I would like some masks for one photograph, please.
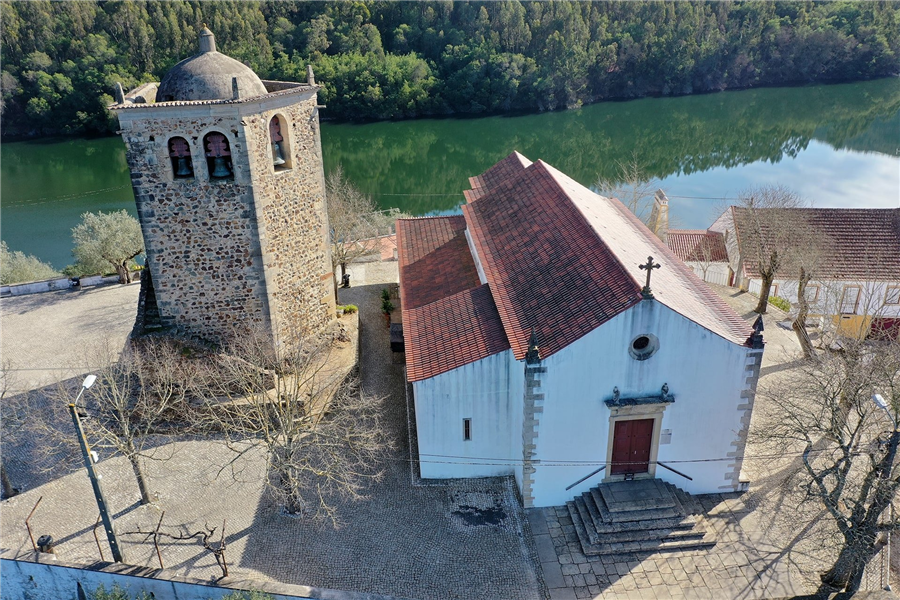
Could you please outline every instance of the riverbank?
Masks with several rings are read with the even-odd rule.
[[[900,161],[895,132],[900,128],[900,78],[852,84],[757,89],[713,94],[599,103],[575,110],[511,116],[427,119],[365,124],[322,123],[322,149],[326,172],[341,164],[345,175],[384,209],[395,208],[419,216],[458,210],[470,176],[477,175],[516,149],[533,160],[542,159],[587,186],[617,187],[618,163],[633,161],[669,195],[672,227],[705,228],[717,216],[718,209],[746,188],[766,181],[786,184],[821,206],[893,207],[900,193],[896,174]],[[11,249],[36,255],[59,269],[71,262],[71,231],[83,213],[124,209],[136,214],[123,142],[117,137],[86,139],[75,138],[1,144],[2,236]]]

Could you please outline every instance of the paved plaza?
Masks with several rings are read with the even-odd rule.
[[[322,526],[282,515],[263,492],[264,456],[258,453],[230,466],[231,452],[211,441],[186,439],[160,446],[146,466],[158,502],[148,506],[137,505],[138,493],[129,465],[120,457],[104,458],[98,465],[130,563],[158,568],[158,558],[146,536],[132,532],[152,530],[164,513],[162,531],[188,533],[225,524],[230,577],[222,583],[278,582],[420,599],[484,598],[511,599],[755,599],[785,597],[814,590],[816,569],[824,563],[822,553],[805,534],[819,526],[814,513],[806,523],[780,521],[779,503],[789,501],[779,486],[778,470],[791,467],[788,463],[749,460],[745,465],[753,484],[748,494],[698,496],[708,525],[716,532],[717,546],[707,550],[586,557],[582,552],[566,507],[522,510],[512,478],[425,483],[412,477],[403,369],[391,359],[387,329],[379,311],[381,287],[397,280],[396,261],[375,261],[351,266],[353,288],[341,290],[341,302],[360,306],[361,383],[366,392],[385,401],[384,422],[396,446],[381,461],[386,476],[366,490],[367,499],[340,505],[341,527]],[[105,338],[121,345],[133,324],[137,286],[113,286],[80,293],[60,292],[1,300],[4,357],[16,360],[21,388],[32,389],[62,376],[76,379],[86,371],[70,339],[90,342]],[[2,503],[0,555],[5,558],[32,556],[24,519],[39,498],[43,498],[32,520],[35,534],[54,536],[60,561],[90,564],[101,558],[92,532],[97,515],[88,480],[81,467],[66,469],[66,461],[54,462],[50,470],[38,470],[27,447],[10,447],[4,435],[4,459],[22,493]],[[167,573],[210,581],[221,575],[213,556],[194,541],[161,540],[161,552]],[[777,312],[766,320],[767,347],[762,377],[787,377],[798,346],[792,334],[776,326]],[[722,287],[720,294],[749,320],[753,298]],[[80,334],[97,322],[93,337]],[[111,558],[103,542],[104,559]],[[867,583],[875,586],[877,572]]]
[[[227,582],[273,581],[418,599],[480,598],[538,600],[544,596],[531,535],[511,478],[458,481],[438,486],[413,485],[410,474],[403,367],[392,363],[387,330],[379,312],[381,287],[397,279],[396,261],[355,266],[350,289],[341,290],[341,302],[358,304],[361,314],[361,375],[364,391],[385,401],[384,423],[396,445],[381,461],[386,476],[366,490],[367,499],[342,505],[338,511],[343,526],[317,525],[280,514],[261,491],[265,457],[257,454],[219,472],[232,455],[221,446],[205,441],[185,440],[159,448],[155,460],[146,461],[152,491],[160,496],[155,505],[137,506],[138,492],[129,466],[121,457],[101,460],[99,467],[119,532],[154,529],[164,510],[163,531],[191,533],[226,522],[227,553],[231,574]],[[33,488],[28,481],[16,480],[26,491],[3,503],[1,556],[8,558],[33,554],[23,521],[39,497],[44,497],[32,520],[36,535],[50,534],[58,541],[58,558],[69,563],[91,564],[100,558],[92,531],[98,514],[84,470],[39,477],[44,484]],[[221,575],[213,557],[195,541],[161,542],[164,565],[171,574],[209,580]],[[158,568],[156,553],[143,535],[122,534],[129,563]],[[70,296],[56,299],[64,305]],[[111,558],[104,542],[105,559]]]

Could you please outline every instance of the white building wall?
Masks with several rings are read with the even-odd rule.
[[[670,482],[691,493],[713,493],[732,488],[733,463],[728,460],[709,462],[680,462],[724,458],[733,452],[743,414],[741,392],[745,386],[745,368],[749,349],[723,339],[655,301],[643,301],[542,362],[548,371],[541,376],[545,397],[537,444],[537,458],[540,462],[534,475],[534,506],[560,505],[599,483],[609,472],[604,472],[567,491],[566,487],[588,474],[606,461],[609,440],[610,410],[604,403],[618,386],[623,397],[657,396],[666,382],[676,400],[664,412],[661,428],[672,430],[671,443],[659,446],[658,459],[694,478],[690,481],[662,468],[657,468],[656,477]],[[628,352],[631,341],[645,332],[659,337],[660,349],[646,361],[636,361]],[[591,461],[577,466],[553,466],[572,461]]]
[[[818,297],[810,303],[810,314],[827,315],[834,315],[842,313],[841,302],[845,287],[856,286],[860,289],[859,299],[855,312],[849,314],[864,315],[895,318],[900,316],[900,304],[886,304],[888,288],[900,287],[900,280],[893,282],[883,282],[852,280],[832,281],[811,281],[807,286],[818,286]],[[776,279],[772,282],[778,285],[778,296],[788,300],[794,307],[798,301],[798,280]],[[755,278],[750,280],[749,291],[757,296],[761,290],[761,279]],[[814,292],[810,291],[808,297]]]
[[[689,266],[699,278],[707,282],[719,285],[727,286],[729,282],[730,272],[728,263],[724,262],[718,263],[713,263],[708,266],[704,276],[703,266],[701,262],[686,261],[685,264]]]
[[[515,361],[511,349],[422,381],[413,382],[420,467],[422,478],[449,478],[493,476],[514,474],[521,483],[523,393],[524,365]],[[471,441],[463,440],[463,420],[467,418],[471,419]]]

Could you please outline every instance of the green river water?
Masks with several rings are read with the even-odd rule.
[[[364,124],[322,124],[322,139],[326,171],[340,163],[349,178],[383,207],[397,207],[417,215],[452,212],[462,203],[468,177],[480,173],[515,149],[533,160],[540,158],[588,186],[616,178],[618,161],[636,161],[670,196],[673,227],[702,228],[709,225],[724,204],[750,185],[780,183],[795,189],[820,207],[896,207],[900,201],[900,78],[857,83],[796,88],[772,88],[693,96],[601,103],[576,110],[532,115],[434,119]],[[34,254],[60,268],[72,261],[70,231],[84,211],[125,209],[136,212],[121,138],[57,139],[0,144],[0,235],[11,249]]]

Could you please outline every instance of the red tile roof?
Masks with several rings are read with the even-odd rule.
[[[793,227],[806,227],[821,244],[818,260],[820,264],[820,274],[817,278],[844,280],[866,280],[873,279],[893,281],[900,281],[900,209],[846,209],[824,208],[797,208],[793,209],[778,209]],[[745,274],[752,277],[759,277],[756,263],[753,237],[748,234],[749,209],[731,206]],[[790,273],[778,274],[790,277]]]
[[[536,330],[542,359],[556,352],[643,300],[640,293],[645,274],[637,268],[650,254],[664,267],[653,274],[652,287],[656,300],[721,337],[738,344],[746,343],[752,329],[618,200],[601,197],[540,160],[532,164],[516,153],[472,181],[478,191],[463,208],[463,216],[398,221],[397,241],[400,252],[400,274],[409,379],[416,382],[511,348],[517,360],[525,357],[532,327]],[[465,237],[466,225],[488,285],[479,285],[477,271]]]
[[[721,233],[707,230],[673,230],[669,229],[667,235],[666,244],[682,260],[688,262],[728,262],[728,257],[724,237]]]
[[[466,222],[461,215],[455,216],[397,220],[397,237],[401,286],[401,303],[404,310],[416,308],[481,285],[465,236]]]
[[[399,253],[400,286],[408,380],[413,381],[422,380],[509,349],[501,321],[487,285],[481,284],[465,235],[465,220],[462,215],[444,217],[397,220],[397,242]]]
[[[641,300],[639,285],[626,271],[569,199],[564,189],[555,181],[546,164],[539,160],[517,175],[486,191],[478,200],[462,207],[515,357],[520,360],[525,356],[532,327],[536,328],[542,359],[553,354]]]
[[[532,164],[531,161],[515,150],[508,156],[490,168],[481,175],[470,177],[469,182],[473,189],[463,192],[467,202],[471,202],[481,197],[488,190],[519,174]]]
[[[404,334],[406,349],[407,377],[409,381],[423,380],[510,349],[507,338],[488,285],[466,290],[423,306],[409,310],[404,309]]]

